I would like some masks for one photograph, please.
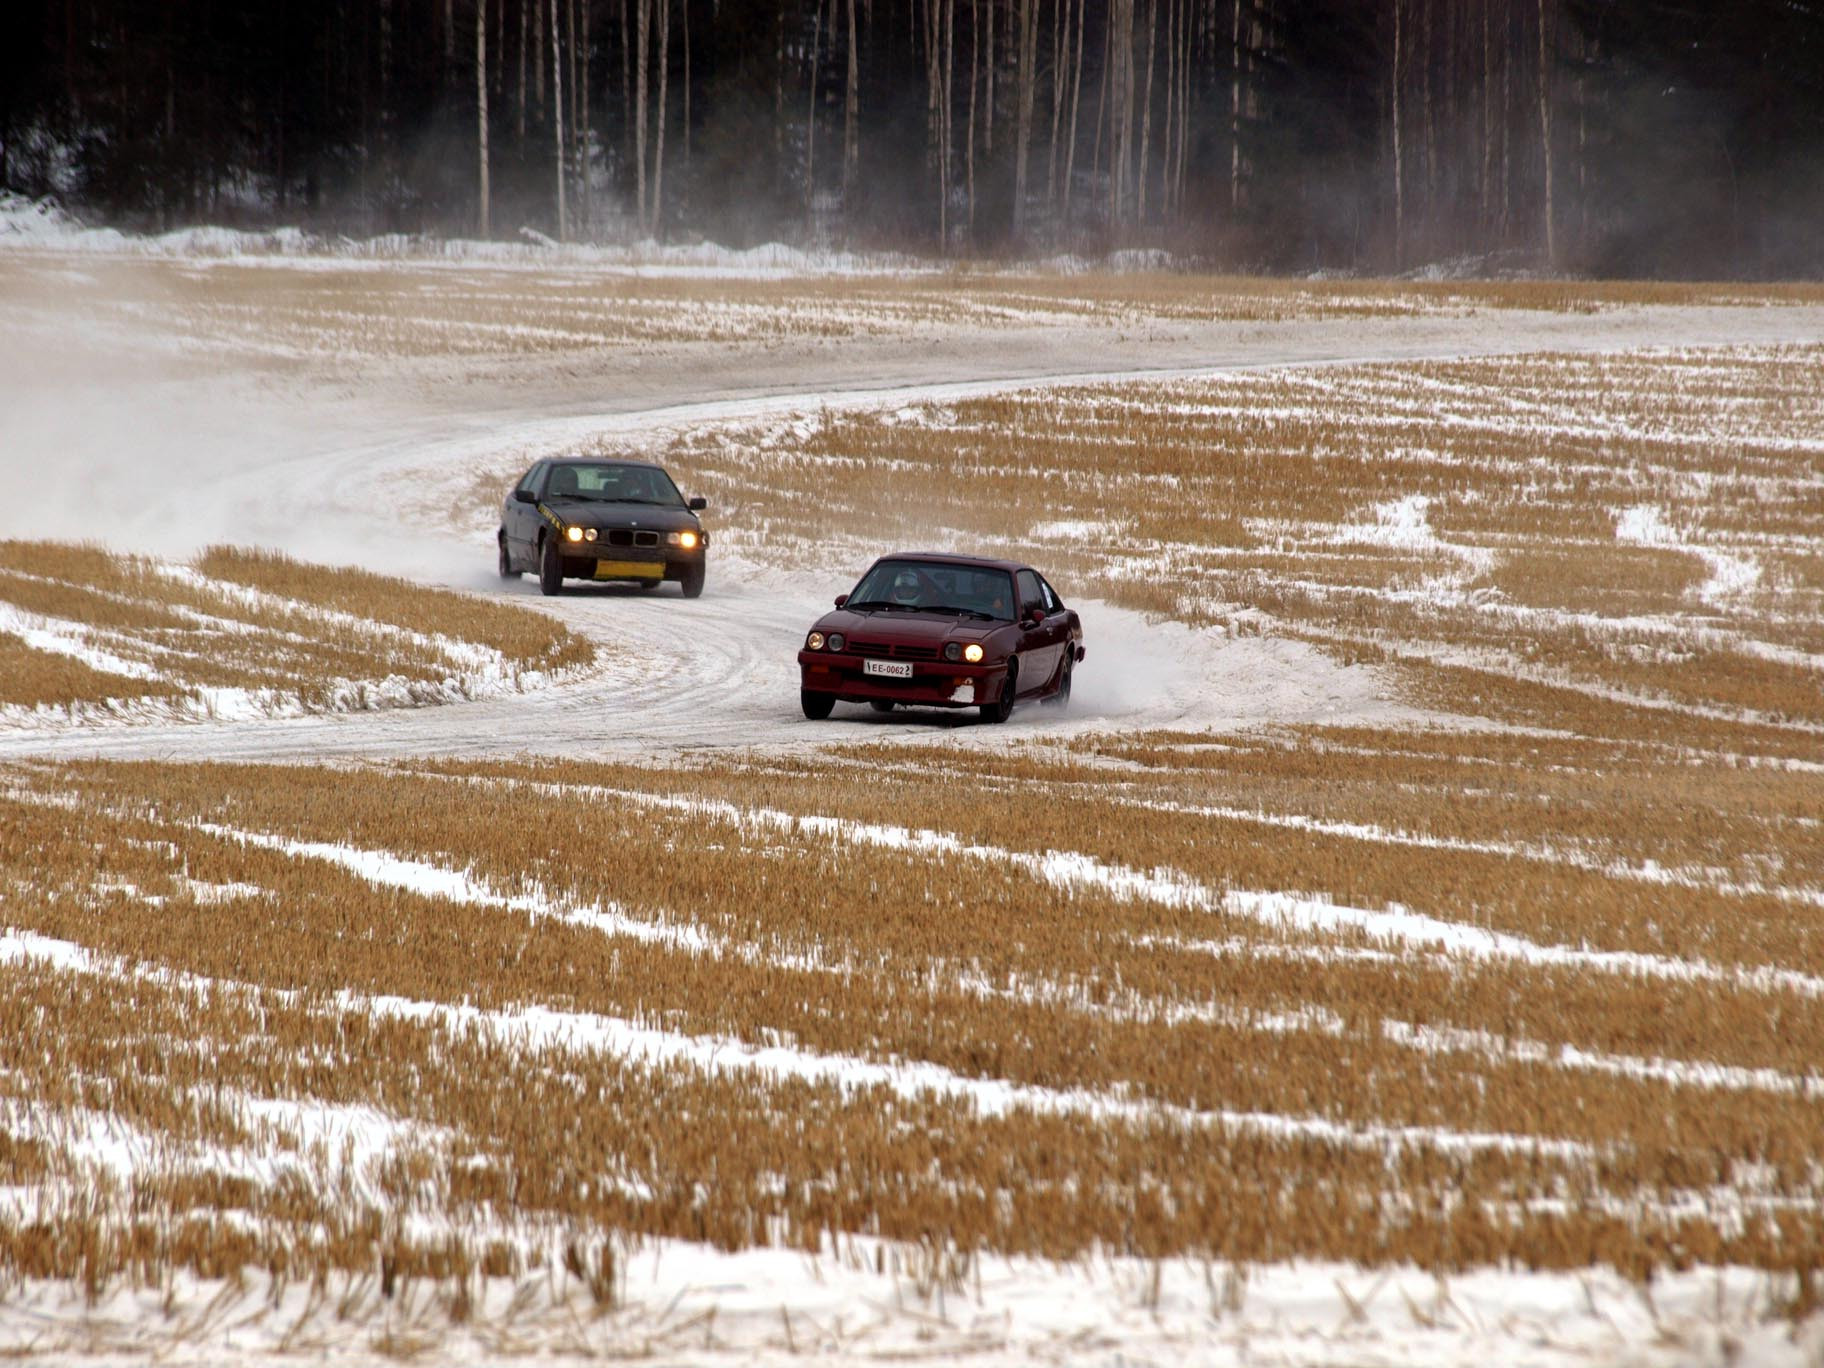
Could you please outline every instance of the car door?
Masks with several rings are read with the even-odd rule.
[[[1035,609],[1039,611],[1042,620],[1021,628],[1019,691],[1020,695],[1031,695],[1048,687],[1056,674],[1062,655],[1065,624],[1054,595],[1048,608],[1045,590],[1036,572],[1024,568],[1016,573],[1020,620],[1028,624]]]
[[[511,551],[517,562],[526,563],[530,561],[539,515],[534,504],[520,502],[515,496],[520,489],[538,492],[548,463],[540,460],[527,472],[508,499],[504,522]]]

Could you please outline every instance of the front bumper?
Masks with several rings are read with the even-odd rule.
[[[667,546],[648,548],[583,544],[587,549],[579,554],[578,544],[565,543],[562,555],[563,573],[566,578],[606,580],[680,579],[687,569],[704,563],[706,555],[704,546],[689,549]]]
[[[913,661],[911,678],[895,678],[864,674],[864,657],[843,652],[800,650],[801,686],[805,691],[828,694],[845,702],[892,701],[908,705],[942,707],[970,707],[995,700],[1007,665],[935,661]]]

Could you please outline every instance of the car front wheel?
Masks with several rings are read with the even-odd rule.
[[[547,539],[542,542],[539,571],[539,584],[542,593],[547,596],[557,595],[561,590],[563,577],[561,556],[554,541]]]
[[[504,532],[498,539],[498,573],[500,578],[504,580],[510,580],[519,578],[519,572],[513,564]]]
[[[1071,698],[1073,669],[1067,664],[1063,667],[1061,679],[1054,693],[1044,700],[1045,704],[1052,706],[1061,711],[1067,710]]]
[[[801,690],[801,705],[804,716],[811,720],[824,720],[830,717],[836,700],[833,695],[807,690]]]
[[[979,705],[983,720],[995,723],[1005,722],[1012,715],[1017,691],[1017,662],[1010,661],[998,696],[994,702]]]
[[[706,577],[706,566],[701,563],[686,566],[682,573],[681,582],[684,597],[692,599],[700,597],[703,591]]]

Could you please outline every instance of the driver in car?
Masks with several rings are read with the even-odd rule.
[[[925,593],[922,578],[916,571],[908,568],[900,571],[896,576],[890,595],[891,601],[898,605],[911,608],[929,606]]]

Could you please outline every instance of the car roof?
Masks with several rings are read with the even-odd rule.
[[[568,456],[562,457],[550,458],[549,465],[608,464],[639,467],[662,471],[663,467],[654,462],[637,459],[612,456]]]
[[[948,553],[903,551],[880,556],[876,562],[895,560],[922,560],[975,568],[1013,572],[1033,568],[1026,563],[994,558],[961,555]]]

